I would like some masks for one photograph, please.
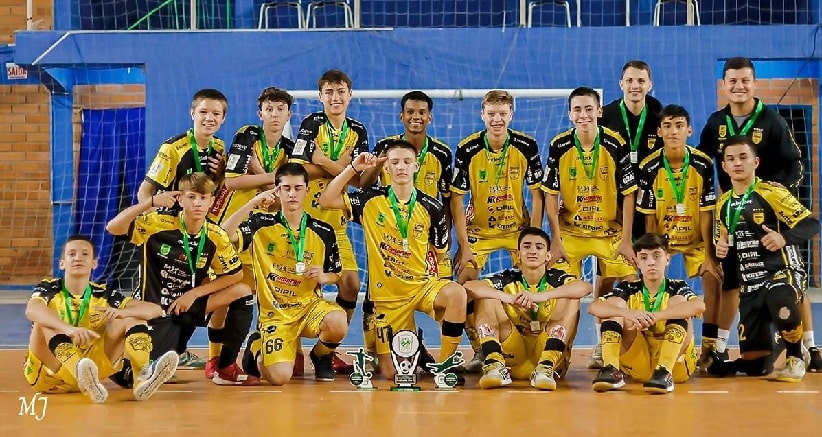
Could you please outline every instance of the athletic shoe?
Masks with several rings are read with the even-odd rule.
[[[785,368],[777,372],[776,379],[777,381],[788,382],[801,382],[805,374],[805,363],[799,358],[791,356],[786,359]]]
[[[604,362],[602,356],[602,351],[601,344],[598,344],[593,350],[588,365],[588,369],[600,369],[604,367]]]
[[[532,373],[530,379],[531,386],[540,390],[546,390],[551,391],[556,390],[557,383],[554,377],[554,370],[553,366],[542,364],[538,364]]]
[[[491,363],[482,366],[482,370],[483,374],[479,381],[479,384],[482,389],[490,389],[500,387],[506,385],[510,385],[512,382],[510,372],[506,367],[504,363],[497,361],[492,361]]]
[[[304,376],[305,370],[305,362],[304,358],[305,358],[304,354],[301,348],[298,348],[293,367],[292,377],[300,377]]]
[[[314,368],[316,381],[333,382],[336,376],[333,365],[333,353],[321,357],[317,357],[312,349],[309,354],[309,357]]]
[[[253,355],[250,348],[252,342],[261,337],[259,331],[255,331],[250,334],[241,359],[242,370],[247,374],[260,378],[261,376],[257,361],[257,360]]]
[[[179,355],[179,359],[177,365],[177,369],[186,370],[195,370],[204,369],[206,362],[195,354],[187,350]]]
[[[812,347],[808,349],[809,355],[809,359],[807,362],[807,371],[814,373],[818,373],[822,372],[822,355],[818,347]]]
[[[219,357],[211,357],[206,363],[204,367],[204,373],[206,379],[213,379],[218,367]]]
[[[594,380],[592,385],[595,392],[604,392],[612,390],[616,390],[625,386],[624,375],[620,370],[609,364],[609,365],[602,367],[599,371],[597,376]]]
[[[474,356],[469,362],[464,365],[464,369],[466,373],[480,373],[483,369],[485,357],[481,350],[477,351],[474,351]]]
[[[97,365],[90,358],[81,358],[76,365],[76,373],[78,386],[83,394],[89,397],[93,403],[102,403],[107,399],[108,393],[106,389],[99,380],[99,374]]]
[[[671,392],[674,390],[674,385],[671,372],[661,366],[653,371],[651,379],[643,384],[644,391],[650,393],[663,394]]]
[[[374,358],[373,361],[367,361],[364,366],[366,372],[370,372],[373,374],[380,374],[381,370],[379,358],[377,357],[375,352],[371,351],[367,351],[368,354]]]
[[[154,361],[145,366],[137,377],[134,384],[133,393],[134,398],[139,401],[145,400],[151,397],[160,387],[164,383],[172,377],[177,369],[178,359],[176,352],[170,351],[164,354]]]
[[[254,376],[246,374],[236,363],[232,363],[232,364],[222,369],[218,369],[213,376],[212,382],[218,385],[229,385],[252,386],[260,385],[260,379]]]
[[[714,350],[715,351],[709,351],[705,361],[706,365],[706,372],[711,375],[720,377],[731,376],[736,373],[736,369],[732,362],[727,359],[727,353],[721,354]]]
[[[341,358],[339,353],[335,351],[332,354],[332,366],[336,374],[349,374],[353,373],[354,369],[353,365],[348,363]]]

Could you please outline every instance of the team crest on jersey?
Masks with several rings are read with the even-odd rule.
[[[422,224],[415,224],[413,229],[414,237],[417,239],[421,239],[423,238],[424,230],[424,225]]]
[[[696,187],[689,187],[689,199],[692,201],[696,201],[698,198],[698,191]]]
[[[434,185],[435,181],[435,176],[434,172],[426,172],[424,176],[424,183],[426,186],[430,186]]]
[[[269,242],[266,250],[269,253],[273,253],[276,249],[276,244],[273,242]]]
[[[512,180],[518,180],[520,177],[520,168],[518,167],[510,167],[509,172],[510,176]]]
[[[487,172],[485,169],[481,169],[480,171],[479,169],[479,182],[486,182],[487,180]]]
[[[752,215],[753,220],[757,225],[761,225],[764,221],[765,217],[764,211],[760,210],[754,210],[753,214]]]
[[[648,139],[647,146],[649,150],[653,150],[655,146],[656,140],[656,138],[650,137]]]
[[[381,211],[379,214],[378,212],[377,223],[378,225],[383,226],[385,221],[385,216]]]
[[[763,138],[763,130],[759,128],[754,128],[753,131],[751,138],[754,143],[758,145],[762,140]]]
[[[577,174],[577,170],[576,167],[571,167],[569,170],[569,175],[571,179],[576,179]]]
[[[169,253],[171,248],[170,245],[166,244],[162,244],[160,248],[160,255],[165,256],[167,256]]]
[[[662,188],[659,188],[658,187],[656,196],[657,200],[662,200],[664,197],[664,192]]]
[[[605,167],[600,167],[599,171],[599,175],[602,180],[607,180],[608,174],[609,171],[607,166],[603,166]]]
[[[718,134],[720,138],[724,139],[727,135],[727,126],[723,125],[720,125],[718,130]]]

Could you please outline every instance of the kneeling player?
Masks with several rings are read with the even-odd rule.
[[[251,250],[260,314],[259,331],[251,334],[243,359],[243,367],[247,373],[263,377],[274,385],[283,385],[291,378],[300,337],[315,338],[319,340],[309,355],[315,370],[315,379],[319,381],[334,381],[335,373],[332,363],[335,350],[345,336],[348,326],[345,310],[337,304],[323,300],[321,285],[335,283],[340,279],[342,267],[334,230],[330,225],[307,214],[303,208],[308,186],[308,173],[300,164],[288,163],[277,169],[275,176],[275,189],[259,194],[223,223],[229,238],[243,250]],[[276,197],[280,198],[281,211],[273,214],[262,212],[249,213],[259,207],[267,207],[274,203]]]
[[[603,359],[605,364],[593,382],[593,390],[600,392],[621,388],[625,385],[623,372],[644,383],[644,390],[651,393],[665,393],[673,391],[675,383],[686,382],[695,369],[697,355],[694,344],[692,318],[703,311],[705,306],[684,281],[667,279],[665,275],[670,259],[667,240],[659,234],[645,234],[634,243],[637,265],[642,275],[642,280],[622,282],[617,285],[612,292],[591,303],[589,313],[604,320],[601,326]]]
[[[35,289],[26,309],[26,316],[33,324],[24,371],[25,377],[35,391],[45,393],[83,392],[95,403],[103,403],[109,394],[100,381],[116,372],[115,364],[126,354],[138,376],[133,388],[134,399],[147,400],[161,385],[173,375],[177,365],[177,354],[173,351],[168,352],[151,364],[148,360],[152,345],[146,321],[160,316],[163,312],[158,305],[133,300],[90,281],[91,272],[97,265],[95,247],[87,237],[74,235],[68,238],[64,246],[59,267],[66,272],[63,278],[43,280]]]
[[[477,329],[485,358],[480,385],[484,390],[510,384],[513,379],[529,379],[532,386],[542,390],[556,390],[556,377],[565,375],[570,362],[570,349],[577,327],[580,306],[579,299],[591,293],[591,285],[559,270],[546,267],[550,257],[548,235],[540,228],[529,227],[520,232],[518,244],[519,264],[522,270],[510,269],[499,272],[482,281],[478,280],[470,281],[465,284],[466,291],[475,299]]]

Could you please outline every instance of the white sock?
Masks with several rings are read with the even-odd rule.
[[[717,342],[716,348],[717,352],[722,353],[726,351],[728,342],[728,338],[730,334],[729,330],[722,329],[718,329]]]
[[[803,338],[802,342],[804,346],[808,349],[815,347],[814,334],[813,330],[811,330],[803,333]]]
[[[602,340],[601,337],[601,323],[595,323],[596,336],[597,340],[597,345],[601,345]]]

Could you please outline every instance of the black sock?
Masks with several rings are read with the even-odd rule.
[[[236,300],[229,305],[225,326],[223,329],[223,345],[218,363],[218,368],[223,369],[235,363],[242,343],[249,331],[253,317],[253,296],[247,296]]]

